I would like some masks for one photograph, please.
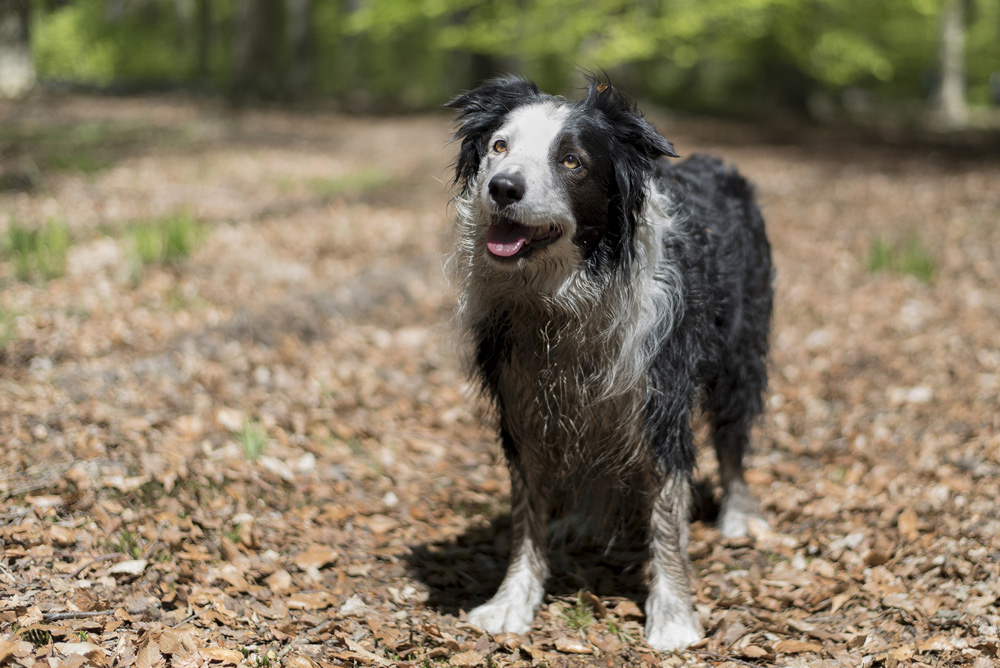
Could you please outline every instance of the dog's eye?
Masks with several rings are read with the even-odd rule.
[[[497,139],[493,144],[492,149],[495,153],[502,153],[507,152],[508,149],[506,141],[501,139]]]
[[[574,155],[571,154],[564,157],[562,161],[562,165],[567,168],[573,170],[580,168],[582,165],[581,161]]]

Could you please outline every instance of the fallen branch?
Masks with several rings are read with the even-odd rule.
[[[734,657],[721,654],[714,652],[702,650],[688,650],[689,653],[705,657],[709,659],[728,662],[733,662],[753,668],[762,668],[762,664],[748,662]]]
[[[114,610],[95,610],[93,611],[75,611],[55,612],[43,613],[43,620],[48,621],[57,621],[73,619],[81,619],[113,614]]]

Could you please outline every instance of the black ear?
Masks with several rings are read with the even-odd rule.
[[[657,160],[663,156],[678,157],[671,142],[661,136],[653,126],[641,116],[634,102],[607,82],[591,76],[588,94],[584,104],[603,113],[612,130],[615,146],[612,155],[615,162],[616,179],[619,190],[627,209],[642,208],[644,184],[655,170]]]
[[[603,259],[614,262],[627,261],[631,255],[637,221],[645,206],[647,183],[655,172],[657,160],[663,156],[678,157],[671,142],[662,137],[652,125],[644,119],[633,101],[606,81],[588,74],[590,84],[587,96],[581,104],[586,108],[599,112],[606,122],[607,131],[610,135],[608,153],[614,172],[608,184],[609,203],[608,222],[604,232],[605,237],[594,261]]]
[[[478,169],[486,148],[486,143],[508,113],[518,107],[541,98],[542,94],[533,82],[513,75],[507,75],[488,80],[478,87],[451,100],[445,106],[459,111],[457,121],[459,126],[452,140],[461,140],[462,144],[455,165],[455,183],[459,184],[463,193],[467,190],[469,181]]]

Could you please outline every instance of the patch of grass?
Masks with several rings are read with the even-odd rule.
[[[871,273],[890,272],[905,275],[911,275],[926,283],[931,281],[937,269],[935,258],[930,248],[915,235],[911,235],[904,244],[893,243],[882,237],[876,237],[871,242],[865,264],[867,269]]]
[[[0,153],[16,156],[22,156],[41,173],[49,171],[72,171],[89,174],[98,172],[112,166],[119,160],[151,146],[174,146],[190,141],[181,130],[159,128],[141,124],[124,124],[120,122],[103,121],[99,122],[82,122],[63,125],[43,126],[33,123],[11,124],[0,129]]]
[[[593,609],[583,601],[582,595],[578,594],[577,600],[575,604],[562,612],[562,616],[568,627],[574,630],[582,629],[594,623],[595,619]]]
[[[66,261],[70,244],[69,230],[64,221],[52,217],[40,228],[29,227],[13,220],[2,237],[3,254],[13,260],[16,278],[25,281],[38,277],[47,280],[61,276],[65,273]]]
[[[249,461],[254,462],[262,455],[266,447],[268,441],[268,437],[264,429],[248,420],[245,420],[242,431],[238,434],[237,438],[243,449],[244,454]]]
[[[5,350],[7,346],[15,339],[15,324],[17,313],[0,306],[0,351]]]
[[[131,239],[133,263],[133,275],[138,278],[149,266],[176,264],[188,258],[202,241],[205,232],[203,225],[188,213],[180,213],[161,220],[132,224],[127,231],[127,236]]]
[[[228,539],[234,543],[239,543],[241,537],[242,527],[242,523],[236,522],[229,530],[222,532],[222,536]]]
[[[111,550],[127,555],[133,559],[140,559],[143,554],[143,548],[139,534],[129,530],[122,530],[106,542]]]
[[[21,637],[37,648],[50,644],[52,641],[52,636],[49,631],[39,628],[28,628],[30,629],[24,630]]]
[[[389,184],[392,180],[391,176],[377,168],[371,168],[356,172],[335,178],[320,178],[309,180],[308,185],[310,191],[319,196],[331,198],[346,195],[357,195],[376,190]]]

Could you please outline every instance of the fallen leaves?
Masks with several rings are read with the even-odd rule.
[[[564,666],[757,665],[883,667],[929,665],[986,668],[998,659],[1000,416],[1000,257],[997,219],[996,162],[939,162],[905,151],[806,138],[804,146],[761,144],[757,136],[713,148],[714,137],[739,130],[677,120],[677,134],[722,152],[759,183],[779,269],[771,392],[748,479],[770,520],[740,541],[722,541],[711,521],[712,499],[691,529],[693,599],[707,636],[690,652],[655,656],[644,648],[640,550],[572,551],[558,544],[549,597],[528,634],[488,636],[461,621],[498,584],[509,548],[507,481],[490,431],[445,328],[454,299],[438,268],[448,195],[434,179],[452,157],[444,151],[447,123],[439,117],[375,120],[261,110],[227,120],[196,102],[68,97],[64,105],[33,107],[30,115],[43,125],[147,116],[205,139],[199,148],[123,157],[120,165],[96,175],[47,175],[44,194],[0,195],[0,214],[40,223],[52,214],[65,216],[75,239],[68,276],[40,285],[11,280],[8,258],[0,259],[1,320],[11,314],[13,336],[0,351],[0,667],[207,668],[213,666],[320,668],[344,665]],[[203,247],[179,267],[151,269],[135,280],[115,227],[167,213],[181,205],[210,224]],[[915,227],[941,253],[935,283],[867,273],[862,262],[872,234],[910,235]],[[393,172],[394,187],[358,196],[316,199],[305,184],[320,176],[359,173],[374,165]],[[263,451],[252,457],[244,426],[259,430]],[[712,481],[714,461],[704,457],[698,475]]]

